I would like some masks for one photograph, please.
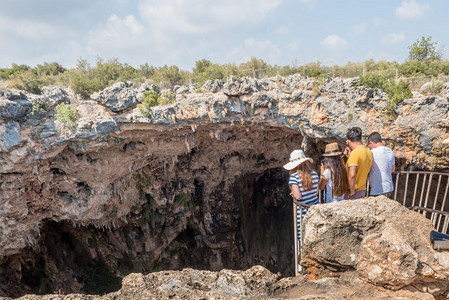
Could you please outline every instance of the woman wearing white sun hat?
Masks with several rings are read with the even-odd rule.
[[[312,159],[305,156],[304,152],[301,150],[294,150],[290,155],[290,162],[282,166],[286,169],[290,171],[289,186],[291,190],[291,196],[301,204],[312,205],[319,203],[318,196],[318,190],[319,176],[312,168]],[[299,221],[300,217],[300,209],[297,204],[297,220],[298,240],[300,240],[300,225]],[[303,208],[302,216],[303,218],[307,210]]]

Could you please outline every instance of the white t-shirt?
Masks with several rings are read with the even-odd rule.
[[[373,162],[370,170],[369,177],[370,191],[370,195],[378,195],[389,192],[393,191],[392,168],[395,164],[395,158],[392,150],[384,146],[380,146],[372,149],[371,151],[373,155]]]
[[[344,200],[344,195],[340,196],[341,197],[333,196],[333,183],[330,170],[326,168],[322,175],[326,178],[327,182],[326,181],[325,194],[325,203],[330,203],[338,201]]]

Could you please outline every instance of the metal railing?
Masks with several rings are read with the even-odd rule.
[[[295,275],[302,274],[304,270],[303,269],[300,263],[300,261],[303,256],[303,239],[304,235],[303,216],[303,209],[307,210],[311,205],[303,204],[293,198],[293,202],[294,232],[294,242],[295,248],[294,246],[295,254]],[[297,226],[298,222],[297,218],[298,214],[298,208],[299,210],[299,228],[300,226],[299,239],[298,236],[298,230]]]
[[[430,219],[433,225],[438,232],[444,233],[448,233],[449,225],[449,203],[448,199],[449,183],[449,173],[422,171],[398,171],[394,173],[395,189],[393,195],[393,200],[397,201],[403,205],[421,213],[426,217]]]

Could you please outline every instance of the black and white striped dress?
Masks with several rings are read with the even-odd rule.
[[[294,185],[298,186],[301,193],[302,198],[299,202],[303,204],[314,205],[319,203],[317,190],[318,192],[319,175],[314,171],[311,172],[312,178],[312,183],[313,185],[311,190],[305,191],[303,187],[300,179],[297,174],[298,173],[293,173],[290,177],[289,182],[289,186]],[[296,205],[297,215],[297,222],[298,240],[300,240],[300,207]],[[306,208],[302,208],[302,217],[304,218],[307,210]]]

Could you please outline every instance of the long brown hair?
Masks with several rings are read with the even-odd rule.
[[[312,165],[309,161],[305,161],[296,168],[296,172],[304,190],[304,191],[308,191],[312,189],[313,187],[311,171],[312,173]]]
[[[342,157],[338,156],[331,156],[323,158],[323,162],[325,169],[329,169],[331,174],[331,178],[333,183],[333,195],[339,197],[345,194],[349,189],[349,184],[348,180],[347,173]]]

